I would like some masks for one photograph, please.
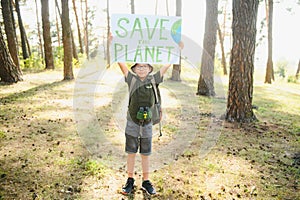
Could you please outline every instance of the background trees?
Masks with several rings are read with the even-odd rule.
[[[11,83],[15,83],[22,80],[20,72],[16,66],[13,62],[9,53],[6,47],[6,46],[2,33],[1,26],[0,28],[0,81],[2,82]]]
[[[69,18],[69,8],[68,1],[63,0],[61,1],[62,9],[62,25],[63,39],[64,59],[64,80],[67,80],[74,79],[74,77],[72,67],[72,43],[71,30]]]
[[[14,27],[13,11],[10,9],[12,8],[10,0],[1,0],[2,11],[2,15],[7,17],[5,17],[3,18],[6,36],[7,36],[8,49],[16,67],[20,70],[18,53],[18,49],[17,42],[15,26]]]
[[[217,19],[218,15],[218,0],[207,0],[206,3],[206,12],[205,27],[205,31],[203,45],[203,50],[201,62],[201,73],[199,78],[198,85],[197,94],[200,95],[213,96],[215,95],[214,86],[214,60],[215,56],[216,38],[217,29],[218,23]]]
[[[265,0],[266,7],[266,11],[267,27],[268,32],[267,36],[268,40],[268,55],[266,71],[265,79],[265,83],[269,83],[269,84],[276,78],[274,78],[273,59],[273,38],[272,34],[273,26],[273,0]]]
[[[190,70],[181,72],[183,81],[178,84],[167,79],[170,74],[166,75],[166,90],[169,115],[166,139],[158,147],[172,141],[176,133],[192,137],[190,128],[197,133],[201,132],[188,147],[188,152],[182,151],[182,156],[176,156],[176,166],[172,167],[171,175],[184,170],[180,177],[185,184],[176,192],[178,180],[170,178],[169,189],[161,191],[160,197],[179,199],[216,198],[255,198],[268,199],[289,197],[298,200],[297,185],[297,164],[299,156],[293,154],[299,152],[299,140],[296,133],[300,131],[299,108],[299,85],[288,83],[281,85],[282,81],[276,77],[276,82],[281,84],[264,85],[266,57],[259,53],[254,59],[254,54],[261,46],[255,40],[258,1],[250,0],[228,1],[228,7],[233,4],[234,17],[232,25],[234,35],[230,35],[232,26],[224,31],[224,22],[219,21],[224,41],[224,56],[232,47],[230,63],[230,77],[223,76],[220,58],[220,49],[211,44],[204,47],[209,53],[210,63],[192,63],[197,66],[212,67],[210,73],[201,73],[203,80],[211,79],[211,85],[216,87],[216,97],[195,96],[199,76],[189,63],[183,60],[181,68]],[[124,167],[114,170],[101,164],[103,159],[91,162],[89,158],[85,159],[88,153],[74,132],[77,120],[73,118],[74,111],[86,113],[89,109],[74,109],[74,98],[73,87],[80,90],[78,97],[85,105],[88,96],[95,100],[95,121],[87,117],[82,122],[96,124],[101,123],[101,127],[108,136],[114,136],[119,133],[119,129],[112,128],[111,120],[119,110],[110,105],[110,96],[118,104],[124,100],[123,95],[112,88],[120,86],[115,78],[122,76],[117,70],[109,69],[101,79],[99,95],[94,96],[93,86],[99,83],[96,76],[101,68],[98,59],[85,62],[91,63],[92,70],[77,77],[82,78],[88,76],[88,81],[80,81],[85,87],[77,87],[74,81],[58,82],[59,78],[69,79],[73,78],[73,66],[78,66],[74,71],[80,71],[80,59],[86,59],[85,44],[92,50],[98,40],[104,40],[109,29],[109,11],[115,11],[114,0],[109,0],[110,6],[106,11],[105,1],[100,1],[102,6],[96,13],[103,26],[98,27],[93,20],[93,6],[96,1],[74,0],[77,7],[69,1],[49,1],[49,10],[50,32],[55,70],[40,72],[45,68],[39,53],[43,38],[38,39],[38,28],[33,16],[34,11],[25,5],[35,1],[23,0],[19,4],[32,53],[27,59],[22,58],[21,43],[18,21],[10,23],[10,29],[15,29],[18,53],[20,66],[25,75],[26,81],[11,85],[0,84],[0,141],[2,145],[0,149],[1,160],[0,173],[0,199],[28,199],[32,198],[51,199],[78,198],[87,199],[97,193],[100,199],[111,188],[111,198],[116,197],[115,187],[97,187],[106,183],[102,181],[112,177],[115,185],[120,184]],[[13,83],[23,79],[12,59],[12,52],[8,50],[10,33],[5,31],[5,21],[11,14],[1,14],[8,7],[2,6],[0,17],[0,82]],[[220,139],[211,153],[214,158],[203,163],[203,157],[197,158],[200,154],[199,148],[205,139],[214,145],[215,133],[222,130]],[[182,1],[183,32],[188,30],[184,23],[193,21],[192,28],[196,29],[201,26],[202,18],[196,17],[187,18],[188,11],[193,14],[200,11],[186,10],[189,1]],[[212,169],[208,173],[222,176],[218,183],[213,175],[209,181],[218,187],[212,192],[202,187],[209,177],[202,174],[214,164],[219,169],[230,169],[225,171]],[[252,109],[252,100],[259,108],[255,113],[261,121],[253,124],[229,124],[218,118],[218,114],[226,109],[226,117],[228,121],[241,122],[250,122],[256,118]],[[165,10],[159,10],[167,4],[170,8],[170,14],[176,10],[170,1],[161,1],[156,14],[166,14]],[[74,33],[74,41],[78,46],[78,50],[70,41],[71,32],[70,25],[76,31],[81,28],[82,37]],[[300,63],[297,56],[297,63],[293,63],[292,74],[294,81],[300,70]],[[219,98],[219,85],[226,89],[229,85],[227,98]],[[83,44],[83,51],[80,51],[79,38],[84,39],[84,34],[88,34],[90,42]],[[134,1],[136,14],[142,14],[140,1]],[[163,170],[155,175],[159,183],[166,178]],[[37,23],[41,18],[41,1],[36,1],[38,10]],[[97,168],[90,174],[87,168],[89,162]],[[295,42],[287,38],[296,30],[289,30],[284,42]],[[100,181],[98,174],[99,170],[108,172]],[[72,54],[73,49],[79,53],[79,63]],[[278,64],[274,62],[285,73],[286,63]],[[130,13],[129,0],[125,5],[124,12]],[[226,20],[230,21],[231,8],[228,8]],[[213,78],[218,76],[224,81],[224,85]],[[261,78],[254,73],[254,66],[260,72]],[[195,38],[200,38],[203,32],[198,30]],[[82,22],[89,27],[87,32],[83,30]],[[242,166],[238,172],[232,163]],[[219,159],[230,160],[225,165]],[[197,171],[200,162],[203,170]],[[209,37],[216,37],[215,30]],[[108,163],[115,158],[108,156]],[[62,12],[62,19],[58,13],[59,8]],[[196,174],[192,179],[187,174]],[[222,183],[224,177],[230,181]],[[90,134],[91,129],[83,127]],[[195,165],[186,168],[187,163]],[[199,4],[193,2],[197,10]],[[61,43],[62,29],[64,41]],[[203,138],[205,131],[209,137]],[[106,150],[104,146],[100,146],[100,150]],[[210,106],[216,102],[218,107]],[[216,1],[207,1],[210,5]],[[15,7],[11,10],[16,15]],[[238,180],[241,188],[236,186]],[[290,49],[286,48],[289,53],[293,53]],[[262,166],[264,170],[256,170]],[[97,34],[92,35],[97,28]],[[206,38],[210,43],[216,38],[210,40]],[[231,148],[225,148],[229,143]],[[95,146],[97,151],[103,153]],[[189,32],[184,32],[190,37]],[[283,184],[278,187],[278,182]]]
[[[46,65],[46,69],[54,69],[54,63],[52,49],[52,43],[50,27],[49,14],[49,1],[47,0],[41,0],[41,4],[42,22],[43,31],[44,47],[45,61]]]
[[[180,64],[174,64],[172,70],[172,74],[171,79],[175,81],[179,81],[181,80],[180,76],[181,70],[181,58],[180,56],[179,63]],[[182,10],[182,0],[176,0],[176,16],[181,16]]]
[[[22,17],[21,16],[21,12],[19,4],[19,0],[15,0],[15,5],[18,18],[18,22],[20,33],[21,38],[21,42],[23,58],[24,59],[30,58],[29,57],[31,53],[29,44],[26,33],[23,23]]]
[[[18,73],[21,77],[21,68],[26,70],[32,67],[41,66],[42,61],[45,60],[46,69],[52,69],[56,66],[64,66],[63,79],[73,79],[73,61],[83,58],[89,58],[89,53],[91,49],[97,47],[100,38],[107,38],[110,31],[109,22],[110,11],[109,2],[98,12],[103,12],[103,16],[104,26],[100,28],[103,31],[101,37],[92,33],[97,27],[91,26],[94,15],[92,4],[95,3],[85,0],[72,0],[72,3],[68,6],[57,1],[53,2],[48,0],[35,1],[36,23],[36,30],[27,29],[28,25],[27,18],[24,24],[21,15],[25,5],[22,1],[15,1],[1,0],[2,10],[2,17],[4,24],[5,33],[3,39],[10,55],[15,65],[7,65],[12,66],[18,70]],[[231,53],[230,67],[231,73],[229,77],[230,89],[230,95],[228,107],[228,114],[233,112],[229,111],[233,106],[243,106],[242,101],[238,103],[233,98],[242,98],[238,95],[243,95],[243,98],[248,98],[251,103],[252,94],[251,89],[253,82],[253,68],[254,62],[251,56],[257,46],[253,46],[254,41],[249,45],[250,35],[255,29],[254,25],[248,27],[249,33],[243,36],[248,37],[247,44],[242,38],[240,28],[234,27],[236,32],[233,38],[231,34],[231,29],[226,28],[227,21],[231,21],[229,5],[234,4],[234,1],[224,0],[219,1],[223,3],[223,7],[218,11],[218,1],[207,1],[207,6],[205,30],[203,44],[204,51],[200,65],[201,67],[201,73],[198,82],[197,94],[211,96],[215,96],[214,85],[214,80],[215,70],[219,70],[220,65],[218,51],[216,51],[217,39],[217,28],[221,48],[223,72],[226,75],[226,51]],[[273,0],[265,0],[267,6],[268,32],[268,57],[267,70],[265,82],[269,82],[268,79],[274,80],[274,73],[272,57],[272,32]],[[171,10],[170,1],[166,1],[158,5],[158,1],[154,2],[155,6],[153,13],[160,14],[158,9],[165,8],[163,14],[169,14]],[[171,80],[180,80],[181,65],[174,65]],[[178,16],[182,15],[182,10],[184,3],[180,0],[176,0],[176,6],[172,5]],[[137,11],[141,13],[135,4],[134,0],[127,1],[128,7],[128,11],[133,13]],[[223,15],[222,22],[218,24],[218,12]],[[103,51],[109,51],[109,44],[103,44]],[[242,18],[237,21],[247,24],[250,20]],[[43,24],[42,31],[39,30],[39,22],[40,16]],[[241,49],[237,49],[237,43],[241,43],[246,45]],[[236,45],[232,50],[230,45],[226,44],[227,40]],[[72,35],[71,25],[78,34]],[[63,30],[64,43],[61,47],[61,38]],[[244,75],[238,79],[235,76],[240,73]],[[38,38],[39,32],[43,32],[43,37]],[[64,5],[64,17],[60,11]],[[246,61],[242,62],[241,57],[247,57]],[[18,20],[14,21],[14,14],[18,16]],[[43,58],[43,54],[37,52],[45,51],[45,58]],[[49,11],[56,11],[56,19],[54,19],[54,13]],[[107,54],[107,62],[110,63],[109,54]],[[247,95],[242,89],[248,88]],[[5,70],[11,74],[15,70]],[[33,55],[30,57],[30,49],[32,49]],[[65,9],[71,5],[73,9]],[[240,51],[244,51],[245,55],[241,55]],[[249,18],[253,13],[247,13]],[[68,43],[71,35],[71,45]],[[79,58],[75,58],[77,53],[79,53]],[[250,108],[246,100],[247,106],[246,110]],[[29,40],[27,38],[25,30],[27,31]],[[44,43],[44,51],[41,45]],[[19,54],[18,49],[22,49]],[[73,51],[73,55],[68,54]],[[23,57],[18,56],[22,53]],[[185,19],[186,15],[181,17]],[[232,25],[238,25],[236,22]],[[79,47],[77,50],[76,43]],[[16,28],[20,30],[16,32]],[[295,75],[293,71],[293,78]]]
[[[227,105],[226,118],[229,121],[249,122],[256,119],[252,109],[253,89],[254,56],[255,51],[256,39],[256,26],[258,6],[259,3],[258,0],[250,0],[248,1],[233,1],[233,19],[232,24],[233,40],[233,44],[231,52],[230,66],[229,85]]]

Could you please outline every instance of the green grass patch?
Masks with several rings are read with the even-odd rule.
[[[85,174],[91,176],[95,176],[100,179],[101,178],[102,178],[109,172],[107,168],[103,164],[98,161],[94,160],[89,160],[84,163]]]
[[[0,130],[0,139],[4,139],[6,137],[6,133],[4,131]]]

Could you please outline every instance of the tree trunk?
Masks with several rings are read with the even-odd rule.
[[[224,47],[224,40],[222,32],[218,23],[218,33],[220,44],[222,57],[221,59],[221,63],[223,70],[223,74],[226,75],[227,75],[227,70],[226,61]]]
[[[266,19],[267,18],[268,36],[268,55],[267,66],[266,70],[265,83],[267,83],[271,84],[274,79],[274,72],[273,68],[272,51],[272,33],[273,15],[273,0],[268,0],[268,4],[267,1],[267,0],[266,1],[267,15]]]
[[[214,96],[215,96],[214,83],[214,64],[215,52],[217,32],[218,18],[218,0],[206,0],[206,13],[205,30],[203,46],[203,50],[201,64],[201,71],[198,83],[197,95]]]
[[[168,0],[166,0],[166,8],[167,16],[169,16],[169,9]],[[176,3],[177,3],[177,2],[176,1]]]
[[[21,75],[13,61],[6,47],[5,42],[3,38],[1,27],[0,28],[0,81],[2,82],[11,83],[15,83],[19,81],[22,81]]]
[[[18,50],[17,45],[16,39],[16,35],[13,23],[12,14],[13,11],[11,9],[11,1],[9,0],[1,0],[2,11],[2,15],[7,17],[3,17],[5,31],[7,38],[8,48],[11,56],[15,64],[19,71],[20,72],[21,72],[19,64]]]
[[[300,59],[298,65],[298,66],[296,74],[296,79],[300,78],[299,77],[300,69]]]
[[[88,0],[85,0],[85,44],[87,59],[89,59],[89,34],[88,29],[89,31],[88,26]]]
[[[71,30],[69,18],[69,10],[68,1],[64,0],[61,0],[62,10],[62,25],[63,39],[64,59],[64,80],[69,80],[74,79],[72,64],[72,45]]]
[[[73,31],[71,28],[71,34],[72,48],[73,58],[75,58],[78,62],[78,57],[77,50],[75,42],[73,35]]]
[[[59,16],[60,21],[61,19],[61,13],[59,7],[58,2],[59,1],[55,0],[56,9],[55,10],[56,25],[57,35],[58,45],[59,49],[61,47],[61,43],[60,30],[59,22],[58,17]]]
[[[256,119],[252,109],[253,87],[254,58],[255,53],[256,35],[256,25],[259,0],[249,0],[247,1],[233,1],[233,19],[232,23],[233,39],[233,44],[231,52],[230,67],[229,86],[226,115],[226,120],[231,122],[235,121],[242,122],[250,122]]]
[[[26,44],[29,56],[31,56],[31,50],[29,41],[27,36],[25,33],[25,36]]]
[[[84,53],[83,48],[81,33],[81,31],[78,17],[76,5],[75,0],[72,0],[73,4],[73,7],[76,21],[78,34],[78,37],[80,49],[80,53],[82,54]]]
[[[110,10],[109,5],[109,0],[107,0],[107,46],[106,44],[107,48],[107,57],[106,55],[107,61],[107,68],[111,67],[110,66],[111,61],[110,54],[110,43],[109,39],[110,35],[110,25],[109,8]]]
[[[131,14],[135,14],[135,7],[134,0],[131,0],[131,4],[130,2],[131,8]]]
[[[18,48],[18,40],[17,36],[16,32],[17,34],[16,28],[16,24],[13,11],[14,11],[13,8],[14,10],[13,5],[13,1],[10,1],[10,5],[9,3],[11,12],[11,17],[13,25],[14,32],[15,34],[15,38],[17,46],[17,50]]]
[[[15,0],[15,4],[17,13],[19,26],[21,38],[21,42],[23,57],[23,59],[25,59],[29,58],[29,55],[26,43],[27,38],[24,26],[23,25],[21,14],[19,6],[19,0]]]
[[[77,61],[78,60],[78,56],[75,43],[73,35],[73,32],[71,28],[71,35],[72,49],[73,59],[74,57]],[[59,1],[55,0],[55,2],[58,14],[59,14],[61,20],[62,22],[62,15],[59,8],[58,2]],[[57,21],[56,25],[58,31],[59,30],[58,25],[58,20],[55,21]]]
[[[171,80],[176,81],[181,81],[181,76],[180,78],[181,72],[181,56],[180,54],[179,63],[180,64],[173,64],[172,73]],[[181,16],[182,6],[182,0],[176,0],[176,16]]]
[[[37,27],[38,31],[39,45],[39,51],[41,58],[44,58],[43,49],[42,39],[40,25],[39,15],[38,8],[37,0],[35,0],[36,9],[36,13]]]
[[[81,15],[81,19],[83,30],[83,39],[84,51],[86,54],[85,49],[86,51],[85,47],[86,43],[85,45],[86,39],[86,33],[85,24],[84,15],[83,0],[80,1]]]
[[[44,45],[45,57],[46,69],[54,69],[54,62],[52,50],[52,44],[50,27],[49,14],[49,4],[48,0],[41,0],[42,19],[43,33]]]

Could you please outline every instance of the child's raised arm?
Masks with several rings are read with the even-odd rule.
[[[165,74],[171,65],[172,64],[167,64],[163,66],[160,68],[160,73],[161,77]]]
[[[128,73],[128,70],[126,64],[121,62],[118,62],[118,64],[121,70],[125,77],[127,77]],[[110,45],[113,39],[113,37],[111,33],[109,35],[109,41]]]
[[[129,69],[128,71],[128,69],[125,63],[119,62],[118,63],[118,64],[121,70],[125,77],[127,77]]]

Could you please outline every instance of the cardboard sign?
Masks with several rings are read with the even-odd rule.
[[[111,15],[111,27],[113,39],[112,41],[111,56],[113,62],[129,62],[140,63],[163,64],[167,63],[174,64],[179,64],[180,50],[178,44],[181,40],[181,18],[179,17],[160,16],[148,15],[118,14]]]

